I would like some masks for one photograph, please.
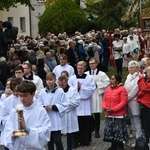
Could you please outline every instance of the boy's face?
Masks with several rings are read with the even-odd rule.
[[[24,107],[28,107],[28,106],[32,105],[33,102],[33,98],[35,94],[36,93],[32,93],[32,94],[28,92],[27,93],[23,93],[19,92],[19,96],[21,101],[24,106]]]
[[[98,63],[95,62],[95,60],[93,60],[89,61],[89,63],[90,69],[95,70],[97,67]]]
[[[24,71],[24,75],[28,75],[31,71],[32,70],[28,67],[29,66],[25,64],[23,65]]]
[[[60,88],[65,89],[67,85],[68,84],[66,80],[61,81],[59,80],[58,79],[58,84]]]
[[[7,98],[8,97],[11,95],[12,95],[13,92],[12,92],[10,88],[5,88],[5,93]]]
[[[21,78],[22,80],[24,73],[21,71],[23,70],[16,70],[15,73],[15,77],[17,78]]]
[[[46,79],[46,82],[49,87],[51,87],[55,84],[56,80],[55,78],[48,78],[50,79]]]
[[[86,70],[85,66],[79,65],[77,67],[77,71],[79,75],[80,75],[84,74],[85,68]]]
[[[17,98],[18,97],[18,93],[19,95],[18,90],[18,85],[16,85],[13,90],[13,96],[14,94]]]
[[[67,64],[67,59],[65,59],[62,57],[60,57],[60,61],[59,59],[60,63],[60,65],[63,66]]]

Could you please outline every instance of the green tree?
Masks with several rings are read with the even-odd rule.
[[[58,0],[53,4],[46,8],[45,12],[43,14],[40,18],[39,25],[39,33],[42,35],[44,35],[49,31],[56,34],[64,32],[66,32],[70,34],[73,33],[78,30],[81,31],[82,31],[83,27],[86,23],[86,16],[84,12],[74,1],[70,0]]]
[[[98,30],[99,29],[104,29],[111,30],[118,27],[122,27],[124,24],[124,22],[123,17],[126,12],[128,8],[129,4],[127,0],[114,0],[116,1],[108,0],[98,0],[93,2],[95,3],[91,3],[91,1],[89,0],[90,3],[88,4],[87,2],[87,7],[86,11],[89,19],[91,22],[94,22]]]
[[[34,9],[31,4],[30,1],[31,0],[0,0],[0,10],[6,10],[4,9],[9,10],[10,7],[16,7],[16,5],[17,3],[24,4],[27,6],[28,6],[32,9]]]

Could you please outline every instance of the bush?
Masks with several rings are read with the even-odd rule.
[[[69,34],[71,34],[75,32],[76,31],[81,31],[85,25],[87,21],[86,16],[84,12],[74,1],[70,0],[58,0],[57,2],[47,8],[46,9],[42,16],[41,15],[38,27],[39,25],[39,32],[41,35],[45,35],[48,31],[56,34],[64,32],[66,32]]]

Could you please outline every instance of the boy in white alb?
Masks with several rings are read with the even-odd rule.
[[[67,132],[67,150],[72,150],[73,136],[72,132],[73,133],[79,131],[78,122],[77,113],[76,108],[79,106],[80,102],[80,98],[79,94],[75,88],[74,87],[70,87],[68,84],[68,78],[64,77],[65,76],[60,76],[58,79],[58,83],[59,87],[63,89],[65,93],[68,103],[68,106],[64,116],[62,117],[62,121],[63,127],[61,131],[61,133],[66,134]]]
[[[46,79],[47,87],[41,91],[38,97],[37,102],[45,108],[51,120],[51,135],[50,140],[48,143],[48,150],[54,150],[54,142],[58,150],[63,150],[63,147],[61,139],[61,131],[62,129],[61,118],[67,108],[68,104],[63,90],[57,86],[56,81],[56,77],[54,73],[51,72],[46,75]]]
[[[79,130],[74,136],[75,143],[74,147],[78,146],[80,143],[80,145],[84,145],[88,146],[90,144],[91,140],[91,123],[92,105],[92,97],[94,93],[95,87],[96,89],[95,83],[93,79],[90,75],[85,74],[84,72],[86,68],[86,63],[83,61],[79,61],[77,65],[77,70],[78,74],[73,76],[69,79],[69,85],[75,87],[76,89],[79,93],[81,99],[80,104],[77,108],[77,113],[79,125]]]
[[[21,103],[20,99],[18,95],[18,86],[21,82],[22,80],[19,78],[12,78],[10,82],[10,89],[12,90],[13,94],[5,99],[1,105],[0,112],[0,120],[3,127],[2,131],[1,132],[1,137],[0,142],[1,142],[0,144],[4,145],[5,143],[5,138],[4,140],[6,133],[5,129],[7,121],[9,117],[10,113],[11,112],[13,108],[15,108],[16,105]]]
[[[45,147],[47,144],[49,140],[50,132],[51,122],[44,108],[40,106],[35,102],[34,103],[33,98],[35,94],[36,87],[34,83],[30,81],[22,81],[18,87],[19,96],[22,104],[23,104],[22,108],[23,112],[23,116],[18,116],[17,110],[15,108],[11,111],[10,115],[6,124],[6,129],[5,144],[10,150],[46,150]],[[26,136],[14,136],[16,132],[19,129],[18,124],[21,124],[22,128],[27,134]]]

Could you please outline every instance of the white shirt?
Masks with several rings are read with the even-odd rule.
[[[69,75],[69,78],[74,75],[74,68],[71,66],[67,64],[63,66],[60,65],[56,66],[53,70],[53,74],[54,72],[56,76],[56,80],[58,80],[58,79],[61,75],[62,70],[63,71],[67,71]]]
[[[123,41],[121,40],[117,41],[113,41],[113,48],[114,46],[113,53],[115,61],[117,59],[123,58],[122,57],[123,53],[122,55],[122,50],[120,51],[115,50],[115,48],[122,48],[123,44]]]

